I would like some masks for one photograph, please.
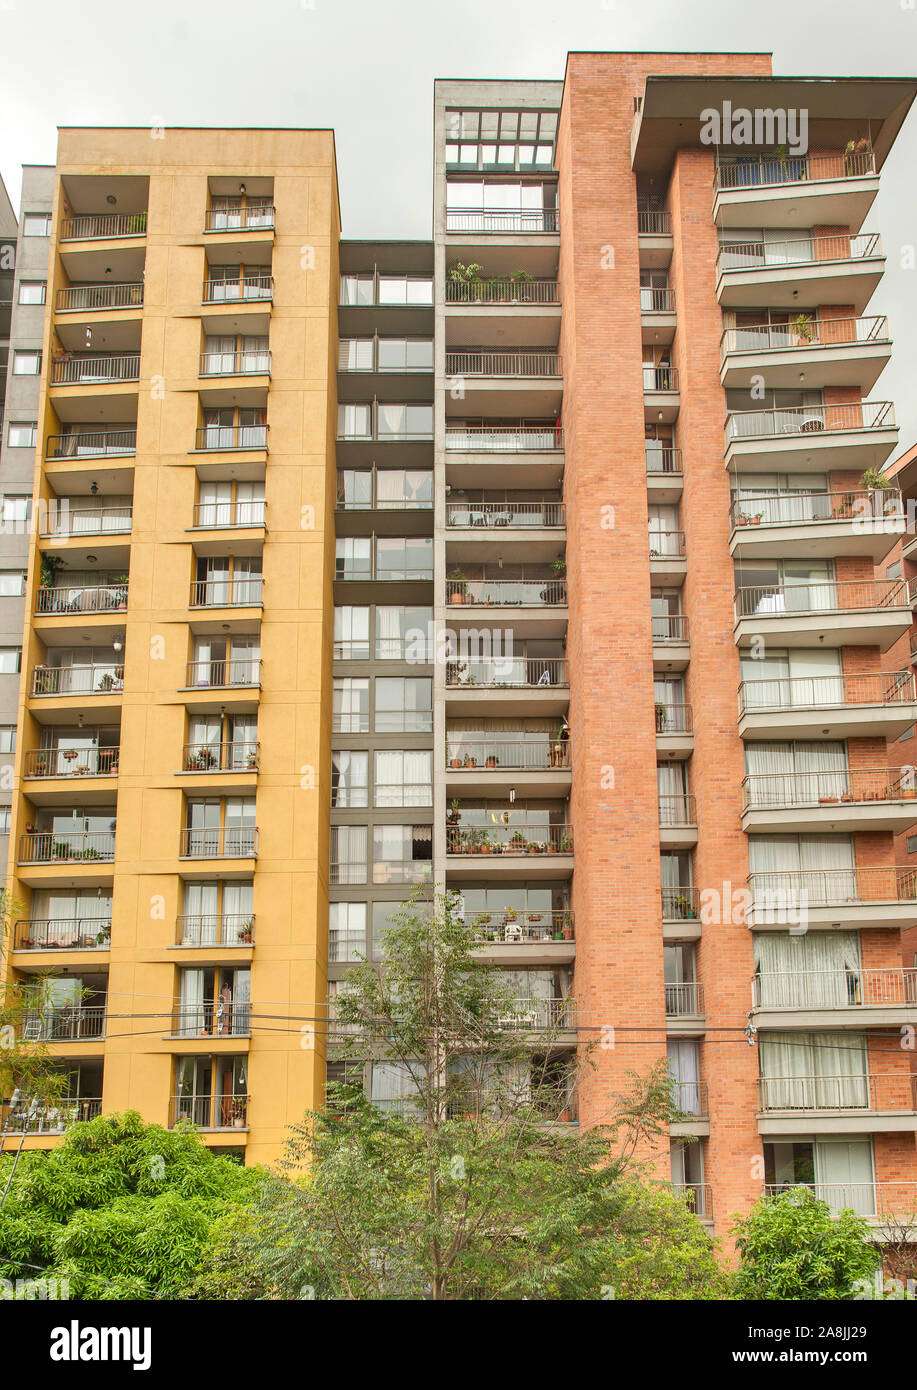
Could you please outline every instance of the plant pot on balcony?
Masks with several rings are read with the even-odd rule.
[[[487,756],[485,763],[485,767],[488,769],[496,769],[498,760],[495,756]]]
[[[449,601],[451,605],[462,605],[465,600],[464,594],[461,592],[454,592],[450,594]]]
[[[458,769],[462,767],[462,761],[459,757],[454,757],[450,759],[449,764],[450,769]]]

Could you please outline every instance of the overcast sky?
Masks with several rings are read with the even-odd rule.
[[[0,172],[18,209],[21,163],[54,163],[57,125],[333,126],[335,132],[345,237],[428,237],[431,232],[432,83],[435,77],[562,79],[567,50],[773,51],[775,73],[794,75],[913,75],[917,69],[917,0],[777,0],[743,5],[741,0],[256,0],[152,0],[0,0]],[[901,268],[904,248],[917,244],[917,106],[884,168],[882,191],[864,229],[881,232],[888,260],[886,277],[869,310],[889,314],[896,355],[872,395],[896,401],[903,448],[917,438],[917,270]]]

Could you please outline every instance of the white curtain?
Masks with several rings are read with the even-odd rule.
[[[857,932],[824,931],[797,935],[786,933],[755,933],[753,938],[758,1001],[763,1008],[845,1008],[862,1002],[859,936]]]
[[[181,972],[180,991],[180,1021],[179,1032],[185,1036],[199,1036],[204,1028],[204,969],[186,969]]]
[[[668,1040],[667,1047],[668,1071],[676,1083],[675,1102],[677,1108],[688,1114],[701,1114],[699,1074],[699,1058],[698,1045],[695,1039]]]
[[[185,918],[183,934],[183,944],[216,945],[219,939],[218,883],[186,883],[184,896],[183,913]]]
[[[776,1037],[760,1036],[759,1052],[764,1108],[795,1110],[802,1109],[835,1110],[868,1108],[869,1098],[865,1038],[853,1032],[815,1034],[784,1033]]]

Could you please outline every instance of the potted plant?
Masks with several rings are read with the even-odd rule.
[[[256,770],[258,765],[258,757],[256,752],[249,752],[246,761],[247,768],[250,770]]]
[[[467,769],[476,767],[478,759],[470,754],[466,754],[464,758],[464,767]]]
[[[564,557],[556,557],[552,562],[552,569],[556,577],[563,577],[566,572],[566,562]]]
[[[560,839],[560,852],[566,854],[572,853],[573,847],[573,842],[572,837],[565,835]]]
[[[119,610],[126,610],[127,606],[128,580],[127,574],[117,576],[113,582],[116,598],[117,606]]]
[[[57,573],[66,563],[61,557],[49,554],[42,554],[40,568],[40,583],[42,588],[48,589],[53,588]]]
[[[41,776],[45,775],[47,768],[47,760],[44,755],[40,755],[35,762],[35,776]]]
[[[97,946],[102,947],[106,946],[110,943],[111,931],[111,924],[110,922],[103,925],[95,937],[95,942]]]
[[[563,919],[563,939],[568,941],[573,939],[573,920],[570,912],[565,912]]]
[[[893,484],[890,478],[880,469],[873,467],[869,467],[863,473],[860,479],[860,486],[871,494],[880,491],[886,491],[892,488]]]
[[[253,921],[250,919],[244,923],[239,932],[239,939],[245,944],[251,944],[253,937]]]
[[[517,829],[510,838],[509,845],[517,852],[523,852],[526,843],[523,833]]]
[[[517,920],[517,910],[513,908],[508,908],[504,910],[504,924],[509,923],[515,923]]]
[[[677,910],[677,916],[686,919],[695,919],[696,913],[692,901],[687,896],[678,894],[674,899],[674,903]]]
[[[462,767],[462,758],[456,754],[455,750],[452,750],[449,762],[449,767],[452,769],[457,769]]]
[[[457,568],[447,576],[450,583],[449,603],[453,605],[465,604],[468,590],[466,578],[461,570]]]
[[[799,313],[791,324],[797,335],[797,345],[802,345],[806,343],[811,343],[815,335],[815,321],[813,316],[803,313]]]
[[[499,760],[496,755],[491,754],[486,757],[485,764],[486,768],[493,769],[497,767]]]
[[[447,824],[452,825],[457,825],[460,820],[460,804],[458,800],[454,798],[450,801],[447,816]]]

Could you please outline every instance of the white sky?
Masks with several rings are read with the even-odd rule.
[[[568,49],[657,51],[773,50],[776,74],[910,76],[917,70],[917,0],[699,0],[424,0],[151,0],[0,0],[0,172],[18,208],[21,163],[54,163],[57,125],[161,125],[334,127],[345,237],[427,237],[431,234],[432,86],[434,78],[562,78]],[[917,245],[917,115],[914,109],[883,171],[883,187],[864,229],[881,232],[888,261],[885,279],[868,312],[889,314],[895,354],[872,396],[896,401],[903,449],[917,437],[917,270],[902,268],[902,248]]]

